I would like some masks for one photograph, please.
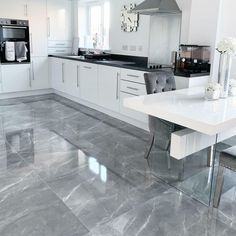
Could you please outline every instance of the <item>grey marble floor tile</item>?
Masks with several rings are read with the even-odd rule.
[[[92,229],[89,235],[99,236],[100,235],[125,235],[129,236],[140,235],[157,236],[155,235],[172,236],[213,236],[234,235],[236,231],[230,227],[210,217],[209,216],[207,207],[204,206],[185,196],[179,192],[173,189],[170,189],[155,198],[150,200],[139,207],[124,214],[118,217],[105,225],[96,227]]]
[[[134,187],[121,177],[116,175],[104,167],[106,166],[98,166],[98,163],[91,163],[90,170],[90,174],[87,167],[81,169],[72,175],[52,181],[48,182],[49,186],[60,196],[65,203],[83,223],[87,228],[91,229],[97,225],[101,225],[134,208],[146,201],[165,191],[168,187],[162,183],[150,180],[137,187]]]
[[[73,236],[78,235],[78,236],[86,234],[88,231],[84,226],[71,212],[55,194],[32,172],[26,173],[24,168],[19,174],[19,169],[12,171],[4,175],[0,175],[0,236],[16,235],[23,236],[27,235],[40,236],[46,236],[50,235],[55,236],[60,236],[69,235]]]

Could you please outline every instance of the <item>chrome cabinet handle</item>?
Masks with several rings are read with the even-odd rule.
[[[54,50],[57,52],[67,52],[64,50]]]
[[[77,88],[81,87],[80,86],[79,77],[79,65],[77,65]]]
[[[31,69],[29,67],[28,71],[29,75],[28,73],[29,79],[29,87],[31,88],[32,87],[31,74]]]
[[[33,34],[31,32],[30,36],[31,46],[31,52],[33,55]]]
[[[119,74],[117,71],[117,79],[116,77],[117,81],[115,82],[117,82],[116,87],[117,85],[116,90],[116,100],[120,99],[119,98]]]
[[[49,18],[48,16],[47,21],[48,35],[49,38],[51,34],[50,23],[50,16]]]
[[[86,69],[92,69],[92,67],[86,66],[83,67]]]
[[[32,80],[34,81],[35,80],[34,67],[34,61],[32,61]]]
[[[129,74],[126,75],[129,77],[139,78],[140,76]]]
[[[139,91],[139,89],[133,87],[127,86],[127,90],[128,89],[136,91]]]
[[[65,43],[56,43],[57,46],[65,46]]]
[[[62,63],[62,82],[64,83],[65,82],[64,73],[64,65],[66,64]]]

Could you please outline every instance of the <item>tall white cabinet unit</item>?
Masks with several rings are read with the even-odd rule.
[[[34,90],[48,89],[49,87],[48,67],[47,32],[47,0],[10,0],[1,5],[0,12],[0,16],[3,18],[18,19],[22,19],[29,20],[30,38],[31,64],[23,64],[25,63],[2,65],[1,68],[2,93],[22,92]]]
[[[72,1],[70,0],[48,0],[47,3],[47,14],[48,36],[48,46],[49,54],[70,54],[72,51],[72,30],[73,26],[72,22],[73,16],[72,5]]]
[[[28,11],[30,31],[31,56],[31,68],[32,90],[45,89],[49,88],[48,65],[47,34],[47,0],[28,0]]]

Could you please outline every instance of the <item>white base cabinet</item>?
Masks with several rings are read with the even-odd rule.
[[[117,112],[119,112],[119,108],[120,82],[119,83],[120,79],[121,70],[120,68],[105,66],[100,66],[99,64],[98,71],[98,87],[99,105],[110,110]]]
[[[64,78],[65,72],[65,63],[63,59],[55,58],[50,58],[50,71],[51,83],[51,87],[59,91],[64,92],[65,92]]]
[[[32,85],[32,89],[36,90],[41,89],[47,89],[49,88],[49,84],[48,67],[48,57],[33,57],[35,58],[31,58],[31,71]]]
[[[82,63],[80,69],[80,85],[81,97],[82,99],[92,103],[97,104],[98,102],[98,65],[89,63]]]
[[[2,65],[1,68],[2,88],[3,93],[17,92],[26,91],[30,90],[32,87],[32,81],[30,64],[22,64],[20,65]]]
[[[75,61],[71,61],[67,60],[68,61],[65,61],[65,82],[65,92],[75,97],[80,98],[80,86],[81,82],[80,77],[80,72],[79,74],[81,64],[80,63]]]

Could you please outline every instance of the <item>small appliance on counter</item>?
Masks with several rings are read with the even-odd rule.
[[[202,76],[209,75],[211,66],[210,63],[210,46],[189,45],[182,45],[184,44],[180,45],[179,51],[176,58],[175,67],[175,75],[180,76],[189,77]]]
[[[26,20],[20,20],[6,19],[0,18],[0,61],[2,64],[7,63],[18,63],[23,62],[30,63],[30,50],[29,29],[29,22]]]

